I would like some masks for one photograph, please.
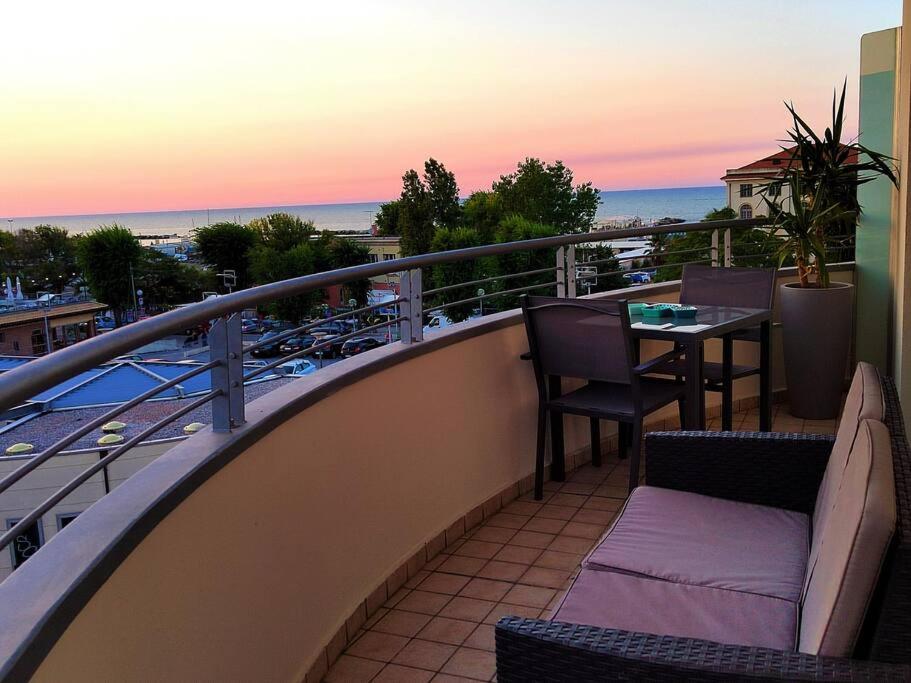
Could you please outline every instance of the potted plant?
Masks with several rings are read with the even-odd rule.
[[[853,284],[831,281],[828,266],[829,253],[839,241],[852,240],[857,218],[862,211],[856,196],[858,186],[883,175],[897,183],[890,157],[868,149],[856,142],[842,143],[845,94],[844,86],[839,99],[833,96],[832,125],[819,137],[798,114],[791,103],[786,105],[793,119],[793,128],[789,133],[791,155],[783,170],[784,180],[790,192],[789,201],[783,202],[763,195],[778,239],[784,237],[777,249],[779,265],[792,258],[797,269],[798,281],[781,285],[779,303],[783,327],[785,367],[791,414],[807,419],[828,419],[838,416],[842,396],[853,322]]]

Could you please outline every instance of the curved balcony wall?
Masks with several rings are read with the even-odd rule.
[[[225,679],[293,681],[316,679],[353,629],[446,542],[527,488],[534,464],[536,397],[531,365],[518,357],[528,349],[521,317],[515,310],[443,330],[419,344],[382,347],[289,384],[248,405],[248,424],[228,434],[202,432],[178,445],[110,493],[57,536],[0,586],[0,647],[7,678],[33,674],[36,680]],[[566,418],[567,453],[586,459],[588,432],[586,421]],[[677,284],[645,286],[610,295],[673,301]],[[750,380],[737,382],[735,398],[748,402],[758,391]],[[779,346],[775,344],[775,389],[783,389]],[[738,344],[736,361],[751,361],[749,347]],[[854,270],[845,267],[834,276],[850,282]],[[673,409],[654,426],[673,426]],[[709,345],[707,357],[720,355],[720,348]]]

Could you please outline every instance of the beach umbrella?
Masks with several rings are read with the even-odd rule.
[[[22,288],[19,276],[17,276],[16,281],[16,300],[23,300],[24,296],[22,290]]]
[[[11,278],[8,275],[6,278],[6,299],[10,301],[14,299],[13,287],[12,286]]]

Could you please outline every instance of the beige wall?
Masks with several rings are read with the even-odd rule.
[[[301,681],[311,662],[358,604],[429,539],[494,494],[533,471],[536,399],[531,366],[518,358],[528,348],[520,317],[512,315],[507,327],[421,354],[335,391],[274,429],[221,469],[174,510],[130,554],[72,622],[38,670],[36,680],[133,680],[137,679]],[[274,410],[346,371],[344,362],[288,385],[249,405],[249,424],[234,436],[241,437]],[[224,436],[201,433],[173,449],[165,458],[192,458]],[[567,445],[570,452],[587,444],[587,421],[567,418]],[[753,381],[737,382],[737,396],[756,394]],[[397,344],[371,352],[373,359],[400,352]],[[776,349],[776,387],[782,387],[780,352]],[[738,344],[737,359],[756,360]],[[663,293],[650,298],[665,301],[675,298]],[[459,331],[452,327],[439,333],[441,338]],[[490,319],[466,324],[490,327]],[[351,362],[370,362],[366,353]],[[836,274],[836,279],[851,279],[849,272]],[[644,356],[656,347],[644,345]]]
[[[896,220],[893,230],[891,256],[893,260],[891,271],[893,280],[893,342],[892,371],[898,387],[901,401],[907,406],[911,400],[911,334],[906,335],[905,331],[911,323],[911,274],[908,270],[908,265],[911,261],[911,241],[908,237],[911,214],[911,195],[907,181],[911,176],[911,107],[911,50],[905,45],[903,32],[900,54],[900,72],[896,96],[897,106],[895,155],[898,159],[900,184]],[[911,26],[911,0],[903,0],[903,26]],[[911,414],[905,414],[906,424],[911,424]]]

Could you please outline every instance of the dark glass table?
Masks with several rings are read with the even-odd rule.
[[[715,306],[698,306],[696,318],[662,317],[658,318],[630,315],[631,329],[635,340],[647,339],[675,342],[685,350],[686,366],[686,416],[688,429],[705,429],[705,421],[703,366],[705,340],[715,338],[722,338],[724,380],[729,380],[733,365],[733,333],[751,328],[759,327],[760,358],[760,431],[771,431],[771,310],[761,309]]]

